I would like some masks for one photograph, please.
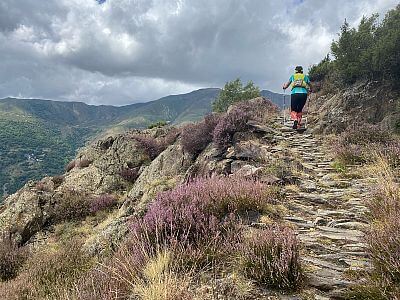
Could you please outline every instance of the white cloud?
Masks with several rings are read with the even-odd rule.
[[[108,0],[101,5],[93,0],[51,0],[47,1],[27,0],[1,0],[0,8],[0,97],[11,96],[79,100],[91,103],[122,104],[152,99],[171,93],[185,92],[198,87],[219,86],[236,77],[254,81],[263,88],[279,91],[282,82],[286,80],[295,65],[301,64],[306,67],[319,61],[329,50],[330,45],[345,18],[353,25],[357,24],[363,15],[369,15],[375,12],[384,13],[398,3],[394,0],[332,1],[308,0],[301,1],[287,0],[282,1],[262,0]]]

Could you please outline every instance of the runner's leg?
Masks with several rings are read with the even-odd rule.
[[[298,104],[297,94],[291,94],[291,119],[293,120],[297,120]]]
[[[303,93],[304,94],[299,94],[298,100],[297,115],[298,124],[300,125],[302,120],[302,115],[303,115],[302,111],[304,107],[307,100],[307,94]]]

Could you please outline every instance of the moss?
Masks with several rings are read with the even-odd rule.
[[[332,163],[332,168],[338,173],[346,173],[348,170],[348,168],[346,164],[341,161],[337,160]]]
[[[150,183],[145,187],[149,190],[148,194],[150,198],[151,198],[155,197],[157,193],[161,191],[165,191],[171,189],[176,186],[176,178],[167,177],[164,177],[157,179]]]

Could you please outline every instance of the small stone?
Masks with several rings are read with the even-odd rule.
[[[306,181],[302,181],[299,186],[300,188],[301,189],[307,192],[312,192],[317,190],[317,186],[315,182],[311,180],[304,180]]]
[[[327,220],[321,217],[317,217],[314,221],[313,224],[317,226],[323,226],[327,225],[328,221],[327,223]]]
[[[359,231],[365,230],[368,226],[367,224],[359,222],[351,221],[347,222],[344,222],[333,225],[333,227],[347,229],[361,230]]]

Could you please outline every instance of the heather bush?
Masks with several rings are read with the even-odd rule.
[[[15,277],[18,273],[27,257],[28,252],[26,247],[19,247],[15,241],[7,234],[3,234],[0,240],[0,281],[4,281],[9,280]]]
[[[248,115],[249,119],[255,120],[262,123],[276,120],[272,117],[278,113],[279,108],[271,101],[265,98],[258,98],[248,101],[243,101],[235,104],[236,109],[244,112]]]
[[[148,156],[150,160],[154,160],[164,149],[165,151],[165,146],[164,144],[157,141],[157,139],[149,135],[140,134],[136,134],[131,137],[137,142],[139,146]]]
[[[144,268],[146,264],[155,253],[154,247],[145,239],[133,239],[127,241],[119,247],[117,251],[109,258],[104,262],[88,272],[85,276],[79,279],[76,283],[76,288],[70,292],[71,298],[101,300],[116,299],[130,299],[134,287],[134,283],[141,277],[141,272]]]
[[[81,249],[82,244],[77,240],[73,240],[66,245],[62,245],[58,251],[54,252],[47,251],[39,253],[35,255],[35,261],[30,261],[30,276],[36,287],[38,294],[44,298],[47,296],[53,296],[63,290],[72,287],[73,283],[82,275],[92,267],[92,261]]]
[[[48,192],[51,191],[51,187],[45,182],[44,181],[41,181],[37,182],[35,186],[36,190],[44,192]]]
[[[219,115],[214,114],[205,116],[204,121],[194,124],[190,124],[186,126],[182,129],[181,138],[181,143],[184,150],[185,151],[193,155],[196,155],[202,152],[212,140],[213,136],[213,132],[219,120]]]
[[[299,248],[297,239],[293,230],[289,228],[285,227],[274,226],[255,233],[242,244],[239,254],[240,260],[240,266],[246,276],[254,280],[260,284],[266,285],[273,288],[288,289],[294,289],[299,286],[301,279],[301,271],[299,257]]]
[[[385,158],[388,162],[390,166],[395,167],[395,168],[400,167],[400,142],[399,140],[395,140],[381,147],[380,148],[380,152]]]
[[[341,144],[346,144],[367,145],[373,143],[377,143],[384,144],[390,142],[393,138],[390,132],[386,130],[381,129],[378,125],[367,124],[363,124],[363,126],[355,125],[350,126],[340,135],[339,140]]]
[[[181,235],[187,238],[191,238],[192,233],[194,238],[198,232],[206,232],[214,226],[221,222],[230,220],[226,217],[231,214],[242,215],[250,210],[255,211],[262,211],[267,205],[276,203],[276,194],[272,193],[271,190],[258,181],[236,177],[215,177],[213,178],[199,178],[186,184],[181,185],[170,191],[163,192],[158,194],[154,202],[150,204],[148,211],[143,220],[149,230],[152,231],[165,227],[172,234],[178,237]]]
[[[169,146],[173,144],[174,144],[178,137],[181,133],[181,129],[180,129],[173,127],[165,134],[157,139],[160,146],[160,148],[162,151],[166,149]]]
[[[139,169],[137,168],[122,168],[119,173],[120,176],[125,180],[131,183],[134,183],[138,177],[139,175]]]
[[[89,166],[92,162],[92,161],[86,158],[83,158],[79,159],[76,163],[76,167],[83,168],[85,168]]]
[[[61,175],[55,175],[57,176],[53,176],[52,179],[51,179],[55,186],[56,187],[60,186],[64,181],[65,179],[65,177]]]
[[[19,275],[13,280],[0,284],[0,297],[5,300],[12,299],[66,299],[65,292],[72,288],[74,282],[82,275],[89,270],[92,265],[92,261],[81,249],[81,243],[76,240],[74,240],[58,249],[40,250],[36,253],[32,253],[25,263]]]
[[[246,129],[247,125],[247,121],[249,120],[250,116],[248,112],[244,111],[236,107],[228,113],[222,117],[216,126],[213,132],[213,141],[215,145],[218,149],[224,150],[229,146],[232,141],[233,136],[235,132],[242,131]]]
[[[366,153],[368,156],[368,152],[366,152],[366,148],[363,146],[351,144],[344,145],[339,142],[338,142],[333,145],[334,152],[337,160],[345,164],[351,164],[362,163],[366,162]]]
[[[241,178],[227,177],[209,178],[198,179],[177,187],[173,190],[160,193],[149,207],[148,211],[142,220],[138,220],[132,224],[132,231],[135,236],[145,236],[154,241],[157,240],[170,246],[177,245],[193,255],[185,256],[190,260],[189,264],[196,264],[196,256],[198,264],[206,264],[222,253],[229,253],[229,245],[235,245],[241,232],[239,216],[245,216],[248,211],[263,211],[267,206],[276,202],[276,194],[259,182]]]
[[[56,201],[53,212],[54,220],[56,222],[68,221],[75,220],[79,220],[89,215],[90,213],[90,209],[91,197],[86,194],[72,190],[65,190],[62,194]]]
[[[135,296],[141,299],[191,299],[188,290],[190,280],[190,271],[197,269],[205,270],[216,265],[229,265],[230,259],[237,250],[242,240],[242,227],[241,217],[249,211],[263,211],[266,206],[276,203],[276,194],[259,182],[251,180],[233,177],[222,177],[220,178],[200,178],[179,186],[172,190],[160,193],[150,205],[143,218],[137,217],[132,221],[130,234],[128,238],[109,259],[80,279],[76,284],[74,289],[70,294],[70,298],[89,299],[130,299]]]
[[[72,170],[72,169],[76,167],[76,162],[77,161],[73,160],[67,164],[65,168],[65,171],[68,172]]]
[[[94,198],[90,203],[90,212],[93,213],[104,210],[108,210],[116,206],[117,202],[117,200],[113,195],[107,194],[103,194]]]

